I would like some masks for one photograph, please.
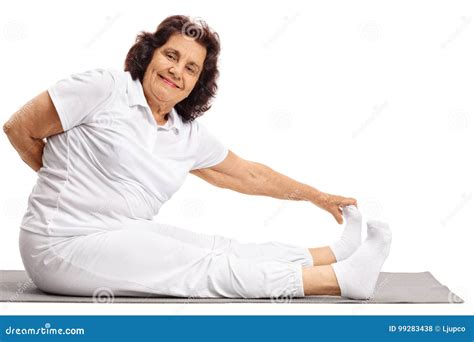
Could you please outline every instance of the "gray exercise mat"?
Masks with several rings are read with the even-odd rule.
[[[0,270],[0,302],[45,302],[118,303],[308,303],[312,304],[343,303],[463,303],[464,301],[435,279],[430,272],[410,273],[398,273],[382,272],[379,277],[374,296],[371,300],[353,300],[337,296],[310,296],[295,298],[267,298],[251,299],[229,298],[192,298],[151,296],[147,297],[113,297],[109,296],[99,297],[87,297],[56,295],[43,292],[37,288],[24,271],[20,270]]]

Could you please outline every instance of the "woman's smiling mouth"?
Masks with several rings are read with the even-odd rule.
[[[174,88],[179,88],[175,83],[165,77],[162,76],[158,74],[158,75],[163,81],[165,83],[170,86]]]

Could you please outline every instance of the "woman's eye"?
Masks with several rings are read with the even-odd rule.
[[[187,70],[191,72],[191,73],[195,73],[195,69],[191,67],[187,67]]]
[[[176,59],[175,55],[171,54],[169,54],[166,56],[170,59],[175,60]]]

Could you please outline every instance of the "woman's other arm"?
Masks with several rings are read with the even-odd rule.
[[[44,138],[60,133],[64,131],[55,107],[47,91],[44,91],[28,102],[15,113],[10,118],[3,126],[3,130],[6,134],[11,143],[20,156],[22,160],[34,170],[37,171],[43,166],[42,161],[43,149],[45,145]]]

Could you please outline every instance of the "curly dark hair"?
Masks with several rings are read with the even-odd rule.
[[[138,79],[143,82],[144,75],[156,49],[164,45],[173,34],[180,33],[194,39],[204,47],[205,47],[207,52],[202,71],[196,84],[188,97],[175,105],[176,112],[178,113],[184,122],[189,122],[202,115],[211,108],[211,103],[217,92],[217,81],[219,74],[218,65],[218,58],[220,51],[220,42],[218,34],[211,29],[204,20],[199,20],[193,21],[190,17],[181,15],[175,15],[168,17],[161,22],[154,33],[142,31],[138,34],[134,45],[130,48],[125,61],[125,71],[129,71],[134,81]]]

